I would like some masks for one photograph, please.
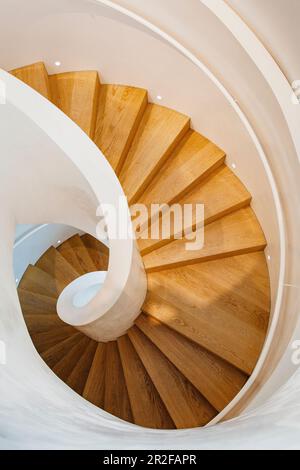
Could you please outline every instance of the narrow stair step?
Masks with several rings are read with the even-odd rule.
[[[65,354],[61,358],[52,368],[53,372],[62,380],[66,382],[66,380],[69,376],[78,363],[78,362],[84,353],[87,346],[89,342],[89,338],[85,336],[80,339],[77,343],[70,347],[68,351],[66,350]]]
[[[187,228],[195,229],[196,225],[196,212],[195,210],[196,204],[204,204],[204,224],[208,224],[236,210],[249,205],[251,200],[251,195],[240,181],[226,165],[222,165],[208,178],[201,182],[187,194],[177,202],[182,208],[187,204],[191,204],[193,208],[192,223]],[[140,230],[140,238],[138,241],[139,248],[142,255],[149,253],[173,241],[178,232],[174,233],[174,225],[170,224],[171,229],[170,234],[170,238],[151,239],[151,228],[149,223],[149,233],[147,225],[145,230]],[[164,218],[160,218],[160,222],[165,229],[170,216],[170,211],[167,211]],[[151,222],[155,222],[155,217]]]
[[[43,314],[45,317],[47,314],[56,315],[56,308],[57,300],[54,298],[28,291],[18,288],[18,294],[21,307],[24,315]]]
[[[246,373],[250,375],[257,361],[264,342],[269,320],[270,306],[270,289],[267,263],[263,252],[257,252],[168,270],[148,274],[148,291],[143,310],[171,328],[226,360]]]
[[[70,349],[74,346],[78,344],[85,336],[78,332],[74,331],[66,337],[62,339],[57,341],[43,351],[39,351],[43,359],[49,367],[53,368],[61,359],[65,357],[65,355],[69,353]]]
[[[186,116],[167,108],[153,104],[148,104],[120,174],[119,178],[124,190],[130,204],[135,203],[140,197],[155,175],[160,169],[185,134],[189,130],[190,119]]]
[[[96,271],[97,269],[96,265],[92,259],[88,250],[83,242],[81,238],[77,233],[66,241],[68,242],[66,246],[72,249],[75,253],[78,261],[85,273]]]
[[[71,373],[66,380],[67,385],[71,388],[76,392],[82,396],[84,388],[91,366],[97,347],[98,343],[90,339],[82,355],[73,369]]]
[[[135,327],[133,327],[128,334],[137,352],[149,374],[158,392],[175,424],[178,429],[185,428],[189,428],[206,425],[217,413],[216,410],[209,404],[193,386],[142,332]]]
[[[99,101],[95,135],[94,141],[103,153],[117,174],[119,174],[145,110],[148,102],[146,90],[127,86],[113,85],[101,85],[99,96]]]
[[[216,410],[220,411],[230,402],[246,383],[248,376],[223,360],[164,325],[153,318],[141,314],[135,323],[139,328],[160,350],[173,364],[197,389],[208,401]]]
[[[77,272],[79,275],[83,275],[87,272],[85,270],[78,259],[76,251],[75,251],[70,243],[70,240],[67,240],[64,242],[56,248],[59,252],[68,262]]]
[[[10,73],[20,80],[22,81],[38,92],[46,98],[51,100],[51,94],[48,74],[43,62],[40,62],[18,68],[11,71]]]
[[[126,383],[133,416],[135,424],[146,427],[160,429],[174,429],[174,424],[154,385],[136,351],[127,335],[120,337],[117,341],[120,355]]]
[[[78,273],[54,247],[50,247],[39,259],[36,264],[37,267],[43,270],[50,275],[55,279],[59,292],[60,292],[69,284],[75,279],[79,277]]]
[[[176,240],[144,256],[143,261],[147,272],[157,271],[179,266],[187,265],[219,258],[258,251],[262,251],[266,245],[266,241],[264,235],[257,219],[254,213],[250,207],[246,207],[238,210],[215,221],[204,227],[204,242],[203,247],[199,249],[186,249],[187,239]]]
[[[31,334],[32,340],[36,348],[40,354],[46,351],[61,342],[74,335],[77,331],[71,326],[67,325],[62,327],[52,329],[46,332],[40,333],[36,333],[32,332]]]
[[[55,300],[59,296],[60,288],[57,284],[57,281],[51,276],[47,273],[36,266],[29,265],[22,277],[18,289],[26,290],[27,291],[38,294],[45,295],[49,297],[53,297]]]
[[[120,357],[116,341],[113,341],[106,344],[107,351],[106,358],[105,390],[104,399],[104,410],[128,422],[133,422],[132,413],[125,380]]]
[[[144,193],[138,201],[150,207],[151,204],[162,204],[164,203],[171,204],[177,201],[190,191],[203,180],[224,163],[225,159],[225,153],[215,145],[197,132],[189,130],[164,165],[151,182]]]
[[[94,136],[97,113],[98,101],[100,85],[100,81],[97,71],[79,71],[75,72],[69,72],[52,75],[49,78],[52,96],[54,104],[58,107],[78,125],[89,137],[93,138]]]
[[[83,234],[81,238],[91,257],[98,271],[108,271],[109,253],[109,248],[101,242],[92,236],[88,234]]]
[[[106,362],[107,344],[102,343],[98,343],[96,351],[93,360],[83,392],[83,397],[95,405],[104,409],[105,380],[106,366]]]
[[[39,333],[46,332],[53,329],[53,328],[57,328],[65,326],[65,322],[61,321],[57,314],[52,314],[54,315],[49,314],[45,315],[46,314],[35,314],[33,315],[29,314],[24,317],[26,325],[28,329],[31,334],[35,333]]]

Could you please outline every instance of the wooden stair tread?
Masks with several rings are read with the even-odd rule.
[[[18,289],[25,290],[34,293],[48,296],[57,299],[59,294],[60,290],[55,279],[50,275],[36,266],[30,265],[27,268],[20,281]]]
[[[153,318],[141,314],[135,323],[139,328],[160,350],[179,371],[188,379],[216,410],[221,411],[234,397],[238,393],[245,383],[247,379],[247,375],[240,371],[230,364],[182,336]]]
[[[70,374],[66,380],[66,384],[76,392],[81,395],[82,395],[91,366],[97,347],[98,343],[90,339],[87,346],[86,346],[85,350]]]
[[[126,86],[116,85],[102,85],[100,89],[99,98],[97,121],[94,141],[103,153],[117,174],[118,174],[123,164],[144,112],[147,105],[147,91],[143,89]]]
[[[104,409],[105,380],[106,360],[107,345],[103,343],[98,343],[97,347],[90,370],[84,388],[82,396],[95,405]]]
[[[104,410],[126,421],[132,422],[133,420],[132,413],[125,380],[118,348],[116,340],[106,344],[107,352],[106,359],[104,406]]]
[[[73,346],[78,345],[84,337],[84,335],[74,330],[74,333],[69,334],[69,335],[60,341],[56,341],[52,346],[41,352],[39,351],[42,357],[49,367],[53,368],[61,359],[65,357],[73,347]]]
[[[100,82],[97,71],[78,71],[76,72],[69,72],[52,75],[49,78],[52,97],[54,104],[58,107],[68,116],[92,138],[94,136],[96,120]]]
[[[18,290],[18,294],[21,307],[24,315],[32,314],[44,314],[45,316],[48,314],[56,314],[56,305],[57,301],[55,298],[44,295],[39,294],[29,291],[24,290],[19,287]]]
[[[78,332],[71,326],[67,325],[62,327],[54,328],[46,332],[38,333],[31,332],[32,340],[36,348],[40,354],[46,351],[61,342],[67,339]]]
[[[50,247],[39,259],[36,264],[36,266],[52,276],[56,283],[59,291],[60,292],[70,283],[80,275],[77,272],[66,260],[54,247]]]
[[[208,224],[236,210],[249,205],[251,200],[251,195],[240,181],[226,165],[222,165],[217,169],[210,176],[177,201],[183,208],[185,204],[192,204],[194,208],[196,204],[204,204],[204,224]],[[173,224],[171,224],[171,235],[170,239],[152,239],[147,237],[147,228],[141,231],[138,243],[141,254],[144,255],[154,250],[171,242],[175,236]],[[193,214],[191,227],[195,229],[196,222],[195,213],[193,209]],[[167,218],[161,219],[161,223],[167,224]]]
[[[168,270],[149,274],[148,279],[148,291],[143,310],[171,328],[226,360],[246,373],[250,375],[256,363],[262,348],[268,326],[270,307],[270,295],[268,271],[264,253],[258,252]]]
[[[47,314],[49,315],[41,314],[37,314],[31,315],[29,314],[24,317],[26,325],[30,333],[39,333],[46,332],[54,328],[62,327],[66,325],[58,316],[57,314]]]
[[[66,382],[67,378],[69,377],[74,368],[77,364],[89,343],[89,337],[83,336],[80,340],[68,349],[58,362],[54,365],[52,369],[55,374],[62,380]]]
[[[177,428],[187,428],[205,425],[216,415],[216,411],[200,394],[193,386],[143,333],[134,326],[128,333],[130,339],[149,374],[157,390]]]
[[[148,104],[122,169],[119,178],[129,202],[131,204],[137,201],[140,197],[157,172],[162,166],[189,128],[190,122],[189,118],[181,114],[167,108],[152,104]]]
[[[14,76],[25,83],[38,92],[46,98],[51,100],[51,94],[48,74],[43,62],[40,62],[18,68],[9,72]]]
[[[89,252],[80,236],[76,234],[70,238],[65,242],[61,245],[62,249],[61,253],[64,254],[66,249],[72,249],[75,254],[80,265],[85,273],[92,272],[97,270],[95,263],[91,257]]]
[[[120,337],[117,341],[120,355],[126,383],[133,416],[134,423],[141,426],[160,429],[174,429],[174,424],[165,407],[144,366],[134,348],[128,336],[127,335]]]
[[[204,227],[204,244],[202,249],[187,250],[185,245],[187,241],[186,239],[175,240],[170,243],[147,254],[142,258],[147,272],[157,271],[174,267],[196,263],[202,261],[209,260],[246,253],[263,250],[267,244],[263,233],[255,215],[250,207],[246,207],[238,210],[215,221],[209,224]]]
[[[107,271],[108,267],[109,257],[109,251],[108,247],[101,242],[95,238],[88,234],[83,234],[81,238],[91,257],[98,271]]]
[[[76,252],[73,248],[71,242],[70,244],[70,239],[68,239],[56,248],[59,252],[68,262],[77,272],[80,275],[82,275],[86,273],[86,272],[79,260]]]
[[[177,201],[190,191],[196,185],[224,163],[225,157],[225,153],[211,142],[201,135],[193,130],[189,130],[161,169],[148,186],[146,191],[139,200],[139,202],[148,205],[155,203],[161,204],[164,203],[170,204]]]

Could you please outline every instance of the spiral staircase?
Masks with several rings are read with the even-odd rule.
[[[142,426],[157,429],[180,429],[204,426],[229,404],[245,385],[257,362],[267,334],[270,310],[269,274],[264,252],[266,240],[251,206],[251,195],[226,164],[224,152],[190,127],[190,119],[182,113],[148,102],[147,90],[121,85],[101,84],[97,71],[74,72],[48,75],[43,62],[15,69],[11,73],[48,99],[81,127],[102,151],[118,177],[130,204],[141,203],[149,207],[152,203],[183,204],[202,202],[205,208],[204,247],[197,250],[185,250],[185,239],[177,239],[174,232],[169,239],[148,239],[137,233],[139,248],[147,275],[147,296],[140,315],[126,334],[113,341],[97,342],[61,320],[56,312],[56,304],[61,291],[75,279],[88,272],[108,270],[109,248],[89,234],[75,235],[56,247],[49,248],[34,265],[28,267],[18,287],[18,293],[25,321],[35,347],[45,362],[61,380],[91,403],[124,420]],[[193,219],[191,228],[200,230]]]

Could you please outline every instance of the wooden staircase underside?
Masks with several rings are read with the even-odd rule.
[[[20,68],[11,72],[56,105],[82,128],[103,152],[118,176],[130,203],[140,202],[149,207],[153,203],[201,203],[205,204],[204,247],[200,250],[186,251],[185,239],[177,240],[174,232],[169,239],[139,239],[138,243],[148,277],[148,291],[143,311],[132,328],[118,340],[107,343],[97,343],[60,320],[56,312],[56,301],[63,288],[76,278],[88,272],[107,269],[109,256],[107,247],[89,235],[75,235],[56,248],[50,247],[33,266],[28,267],[18,287],[20,303],[31,338],[40,355],[57,376],[76,392],[95,405],[120,418],[138,425],[158,429],[192,428],[205,425],[224,409],[242,388],[253,371],[264,343],[268,326],[270,309],[269,275],[264,253],[265,237],[251,207],[251,195],[226,164],[224,152],[206,138],[190,128],[190,118],[175,111],[148,102],[147,91],[129,86],[102,84],[96,71],[71,72],[49,76],[43,62]],[[149,221],[145,219],[142,234]]]

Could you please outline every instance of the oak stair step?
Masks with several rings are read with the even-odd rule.
[[[18,295],[22,310],[24,315],[43,314],[45,315],[50,314],[56,314],[56,307],[57,301],[55,298],[40,294],[35,293],[18,288]]]
[[[97,269],[96,265],[91,257],[89,252],[79,235],[76,234],[70,238],[60,245],[57,249],[75,269],[75,265],[78,272],[77,267],[79,265],[81,270],[80,274],[96,271]]]
[[[105,382],[104,405],[104,410],[126,421],[133,422],[132,412],[125,380],[121,361],[116,340],[107,343],[106,348],[106,359]]]
[[[107,344],[102,343],[98,343],[97,347],[90,370],[84,388],[83,393],[83,397],[95,405],[104,409],[105,384],[106,362]]]
[[[50,275],[55,279],[59,293],[69,284],[74,280],[80,276],[77,272],[58,251],[54,247],[50,247],[39,259],[35,265]]]
[[[152,180],[138,202],[147,206],[150,215],[151,204],[172,204],[176,202],[190,191],[197,185],[206,178],[215,170],[223,164],[225,160],[225,153],[211,142],[201,135],[193,130],[189,130],[160,170]],[[152,208],[152,218],[154,215],[154,208]]]
[[[108,269],[109,255],[109,251],[108,247],[101,242],[95,238],[88,234],[83,234],[81,238],[91,257],[98,271],[107,271]]]
[[[175,240],[170,243],[147,254],[142,258],[147,272],[159,271],[173,267],[181,266],[240,254],[264,250],[266,246],[266,241],[264,235],[253,211],[249,206],[238,210],[215,221],[209,224],[204,227],[204,243],[202,248],[196,249],[186,249],[187,239],[183,239]],[[203,230],[201,228],[196,231]]]
[[[34,345],[40,354],[44,353],[46,351],[51,348],[56,346],[67,339],[74,335],[78,332],[71,326],[67,325],[62,327],[54,328],[46,332],[38,333],[30,332]]]
[[[90,138],[94,137],[97,113],[98,101],[100,86],[99,74],[95,71],[78,71],[74,72],[69,72],[51,75],[49,79],[53,103],[58,107],[78,125]]]
[[[213,172],[209,177],[202,181],[193,189],[176,202],[183,208],[185,204],[191,204],[193,208],[192,217],[192,223],[187,226],[188,229],[196,230],[196,214],[195,210],[196,204],[204,204],[204,224],[206,225],[234,211],[249,205],[251,201],[251,195],[240,181],[226,165],[221,165],[218,169]],[[174,240],[175,236],[181,233],[180,231],[174,232],[174,225],[170,224],[171,229],[169,238],[164,238],[160,235],[159,239],[155,239],[148,236],[148,227],[140,230],[138,243],[141,254],[144,255],[169,243]],[[167,211],[164,218],[160,217],[160,221],[161,227],[166,227],[171,211]],[[157,217],[150,221],[156,223]],[[149,236],[151,233],[151,228],[149,222]]]
[[[40,62],[11,70],[10,73],[20,80],[22,81],[45,97],[51,101],[51,93],[48,74],[43,62]]]
[[[248,376],[230,364],[196,344],[154,319],[145,315],[140,315],[136,322],[138,327],[158,348],[169,360],[195,387],[207,400],[216,410],[220,411],[230,402],[243,386],[247,380]]]
[[[53,368],[56,364],[60,362],[70,351],[73,347],[79,344],[81,340],[85,338],[83,334],[74,330],[74,333],[69,333],[67,337],[61,339],[60,341],[58,340],[49,347],[42,351],[40,353],[42,357],[49,367]]]
[[[148,102],[147,91],[143,89],[126,86],[116,85],[101,85],[99,97],[98,111],[94,141],[103,153],[117,174],[119,174],[145,110]]]
[[[162,429],[174,429],[174,424],[162,400],[137,353],[128,336],[126,335],[121,337],[117,341],[120,355],[131,407],[134,421],[135,424],[151,428]]]
[[[268,270],[264,254],[257,252],[168,270],[149,274],[148,279],[148,291],[143,310],[147,313],[176,331],[226,360],[246,373],[250,375],[257,361],[263,345],[268,325],[270,306]]]
[[[98,343],[90,339],[87,346],[86,346],[85,350],[76,364],[71,373],[66,380],[66,384],[76,392],[81,395],[82,395],[92,363],[97,347]]]
[[[29,265],[26,270],[21,279],[18,288],[24,290],[34,293],[44,295],[51,297],[55,299],[59,296],[60,288],[59,288],[56,280],[50,275],[36,266]]]
[[[167,108],[153,104],[148,104],[129,151],[125,162],[120,173],[119,178],[128,199],[129,204],[135,203],[140,197],[155,175],[160,169],[185,134],[189,130],[190,119],[186,116]]]
[[[66,382],[67,379],[70,375],[75,367],[82,356],[89,342],[89,337],[83,336],[77,343],[70,347],[56,364],[52,368],[53,372],[62,380]]]
[[[62,321],[60,319],[57,314],[47,314],[49,315],[41,314],[32,314],[34,315],[29,314],[24,316],[24,319],[27,327],[31,334],[35,333],[39,333],[46,332],[54,328],[64,327],[66,324]]]

